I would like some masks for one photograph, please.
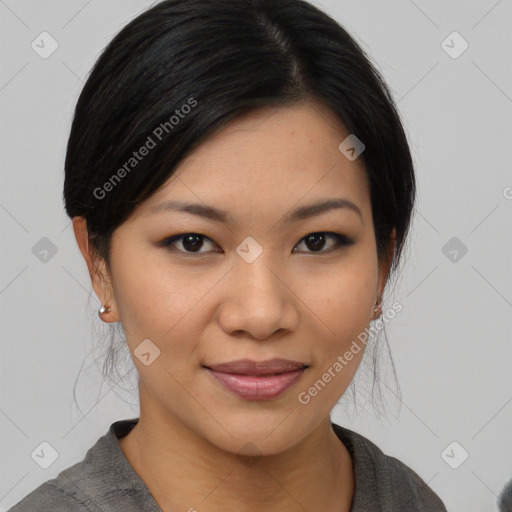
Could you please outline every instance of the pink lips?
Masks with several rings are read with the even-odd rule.
[[[292,386],[302,375],[307,366],[302,362],[280,359],[275,359],[259,362],[244,359],[227,363],[205,366],[209,373],[219,382],[233,393],[247,400],[267,400],[277,397]]]

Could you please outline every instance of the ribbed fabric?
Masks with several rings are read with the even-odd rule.
[[[139,420],[135,418],[112,423],[107,432],[88,450],[84,459],[59,473],[57,477],[42,484],[30,493],[7,512],[162,512],[150,492],[129,463],[120,447],[119,439],[128,434]],[[353,461],[355,477],[355,489],[351,512],[447,512],[443,502],[414,471],[398,460],[383,453],[374,443],[353,431],[332,423],[333,430],[349,451]]]

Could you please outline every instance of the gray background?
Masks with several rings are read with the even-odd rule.
[[[408,464],[441,496],[450,511],[496,511],[496,496],[512,474],[512,271],[512,185],[511,160],[512,136],[511,1],[329,0],[318,3],[344,25],[369,54],[394,93],[410,142],[417,171],[419,194],[406,265],[393,295],[389,295],[384,310],[396,299],[404,308],[386,328],[402,391],[402,403],[393,405],[393,379],[388,379],[390,403],[388,417],[379,419],[368,404],[357,415],[346,399],[333,411],[333,420],[366,435],[388,453]],[[63,163],[73,109],[89,70],[105,45],[131,19],[152,4],[134,0],[0,1],[1,65],[0,77],[1,145],[0,224],[1,228],[0,309],[1,313],[0,456],[0,511],[5,511],[35,487],[81,459],[114,420],[137,416],[137,397],[101,381],[99,337],[107,332],[95,313],[100,303],[92,292],[89,276],[62,205]],[[45,440],[58,451],[58,459],[47,469],[40,468],[30,454]],[[60,46],[45,60],[30,46],[46,30]],[[462,41],[446,37],[456,30],[470,46],[455,59],[445,51],[447,44],[459,53]],[[57,250],[41,259],[40,247],[49,245],[48,238]],[[470,456],[454,470],[460,460],[463,448]],[[459,445],[444,451],[455,440]],[[74,391],[81,409],[74,405]]]

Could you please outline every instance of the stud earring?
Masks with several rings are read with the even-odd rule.
[[[111,311],[111,307],[106,305],[102,304],[98,311],[98,315],[99,315],[101,319],[101,316],[102,314],[107,313]]]
[[[382,297],[380,297],[375,303],[375,305],[374,312],[378,312],[382,304]],[[382,315],[380,314],[376,317],[378,318]]]

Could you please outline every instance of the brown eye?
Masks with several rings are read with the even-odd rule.
[[[205,240],[210,241],[213,245],[213,242],[205,236],[197,233],[185,233],[187,234],[176,235],[165,239],[159,243],[160,246],[168,248],[170,250],[191,254],[195,253],[202,254],[209,251],[201,251],[204,245]],[[175,244],[179,242],[182,245],[183,249],[177,248]],[[221,251],[213,251],[217,253]]]
[[[185,255],[206,254],[212,252],[219,253],[223,251],[214,242],[204,235],[196,233],[187,233],[176,235],[166,238],[157,245],[164,247],[171,251],[182,253]],[[306,246],[306,249],[297,252],[305,252],[322,254],[331,252],[342,247],[354,244],[355,240],[339,233],[323,232],[313,232],[304,237],[296,247],[302,243]],[[217,247],[217,249],[209,250],[202,250],[205,246],[205,242]],[[181,244],[182,249],[177,246]]]
[[[304,243],[309,250],[304,252],[330,252],[344,246],[348,246],[353,244],[354,240],[346,236],[337,233],[323,232],[317,232],[309,234],[302,239],[300,243]],[[328,250],[323,250],[326,244],[326,242],[329,238],[335,241]]]

